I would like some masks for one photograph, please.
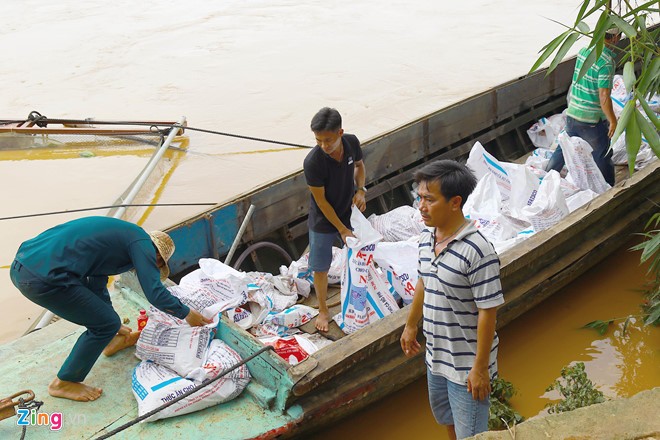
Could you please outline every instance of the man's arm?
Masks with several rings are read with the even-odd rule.
[[[356,184],[357,190],[353,198],[353,203],[360,211],[364,211],[366,207],[366,195],[364,190],[362,189],[365,185],[366,173],[366,169],[363,160],[355,161],[354,178]]]
[[[486,309],[479,309],[478,313],[477,334],[477,351],[474,364],[469,372],[467,380],[467,389],[472,395],[475,400],[482,400],[488,397],[490,393],[490,380],[488,368],[491,349],[495,333],[497,307],[493,307]]]
[[[325,188],[321,186],[321,187],[308,186],[317,205],[325,217],[337,230],[340,234],[344,242],[346,241],[346,237],[350,237],[354,236],[351,230],[343,224],[337,215],[335,210],[326,199],[325,194]]]
[[[418,324],[423,315],[424,293],[424,284],[422,278],[420,277],[417,282],[413,299],[405,327],[400,340],[401,346],[404,353],[407,357],[411,357],[419,353],[421,346],[416,339],[418,328]]]
[[[616,117],[614,113],[613,106],[611,98],[611,89],[607,88],[598,88],[601,109],[603,110],[609,123],[608,137],[612,138],[617,126],[617,121]]]

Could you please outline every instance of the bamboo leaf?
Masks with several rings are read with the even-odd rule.
[[[637,13],[641,11],[648,12],[658,12],[658,10],[654,8],[651,8],[651,6],[657,4],[657,0],[651,0],[641,5],[639,5],[635,8],[629,11],[622,16],[624,19],[637,14]]]
[[[599,56],[598,52],[597,48],[592,48],[589,54],[585,59],[581,68],[578,74],[578,80],[582,78],[596,61],[598,56]]]
[[[625,104],[620,116],[616,129],[611,140],[611,144],[614,144],[618,138],[624,130],[630,118],[632,111],[635,107],[636,99],[631,99]]]
[[[657,80],[660,72],[660,57],[654,57],[650,64],[646,68],[642,70],[638,87],[641,96],[654,95],[648,92],[653,92],[653,90],[649,91],[649,87],[652,83],[654,79]]]
[[[556,55],[554,59],[548,68],[548,72],[553,71],[560,62],[561,62],[568,51],[579,37],[579,34],[575,33],[571,33],[566,39],[559,50],[558,50]]]
[[[639,100],[642,106],[650,120],[654,125],[656,129],[656,130],[660,130],[660,121],[653,110],[650,107],[646,101],[643,98]]]
[[[635,113],[637,119],[637,123],[641,131],[653,152],[660,158],[660,136],[648,120],[637,110]]]
[[[637,114],[639,113],[637,109],[633,107],[633,116],[629,118],[625,128],[626,136],[625,138],[626,142],[626,147],[628,159],[629,173],[633,174],[637,155],[641,145],[641,134],[640,129],[637,123]]]
[[[545,62],[549,57],[565,39],[571,31],[566,31],[554,39],[547,45],[545,47],[543,52],[531,68],[529,74],[537,70],[543,62]]]
[[[645,324],[650,325],[656,323],[660,318],[660,307],[656,306],[652,311],[652,312],[649,316],[645,321]]]
[[[623,70],[623,74],[624,84],[627,92],[629,93],[633,91],[633,87],[636,80],[634,69],[634,65],[632,61],[629,61],[625,63]]]
[[[594,28],[592,39],[592,46],[599,42],[603,43],[602,42],[606,32],[610,27],[611,22],[611,18],[606,9],[601,14]]]
[[[575,23],[577,27],[578,23],[582,21],[584,17],[584,14],[590,2],[589,0],[583,0],[582,6],[581,7],[576,18]]]
[[[581,21],[576,25],[578,30],[585,34],[588,34],[590,31],[588,24],[583,21]]]
[[[619,16],[614,14],[609,17],[614,25],[615,25],[629,37],[627,38],[633,38],[637,36],[637,32],[635,28],[626,21]]]
[[[596,330],[600,335],[604,335],[607,331],[609,327],[609,325],[613,322],[612,320],[608,321],[596,320],[586,324],[581,328],[590,328]]]
[[[592,8],[585,15],[586,18],[604,6],[608,4],[610,0],[598,0]]]
[[[636,17],[636,19],[637,25],[642,32],[643,33],[647,32],[646,31],[646,14],[640,14],[640,15]]]

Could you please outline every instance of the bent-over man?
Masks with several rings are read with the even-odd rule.
[[[199,326],[212,322],[185,305],[168,291],[162,283],[169,274],[167,262],[174,252],[174,243],[168,235],[159,231],[148,233],[135,224],[108,217],[88,217],[75,220],[56,226],[21,244],[10,269],[10,279],[25,297],[64,319],[87,328],[78,339],[69,355],[48,388],[49,395],[79,401],[91,401],[100,397],[102,390],[82,383],[103,351],[108,355],[136,343],[138,333],[121,324],[120,318],[113,308],[107,286],[109,276],[135,269],[140,284],[149,302],[162,311],[185,320],[192,326]]]

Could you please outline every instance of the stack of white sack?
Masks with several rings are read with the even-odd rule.
[[[476,142],[471,151],[467,163],[468,167],[474,172],[478,180],[477,186],[466,202],[463,210],[466,217],[475,221],[475,225],[493,244],[498,252],[502,252],[531,235],[552,226],[571,212],[609,188],[593,160],[589,145],[580,138],[570,138],[563,132],[558,137],[569,171],[565,180],[555,171],[546,172],[527,165],[500,162],[487,152],[480,143]]]
[[[615,75],[611,95],[614,112],[618,119],[625,105],[632,97],[632,93],[627,92],[622,75]],[[626,134],[624,130],[611,147],[613,151],[612,160],[615,165],[628,165],[628,155],[626,141]],[[643,168],[657,158],[650,146],[646,138],[642,135],[642,140],[640,148],[635,159],[635,169],[638,170]],[[646,104],[655,112],[656,116],[660,117],[660,96],[656,93],[654,96],[646,100]],[[637,109],[645,119],[647,119],[651,125],[650,119],[640,103],[638,101]]]
[[[169,315],[151,307],[147,324],[141,333],[136,345],[136,356],[143,361],[134,369],[132,385],[133,392],[138,404],[139,415],[143,415],[187,392],[201,385],[204,380],[214,378],[223,371],[240,362],[241,358],[235,351],[218,339],[214,339],[219,321],[219,316],[216,312],[210,325],[192,327],[185,321]],[[145,420],[150,421],[200,410],[232,399],[241,393],[250,380],[248,369],[243,365],[212,384]],[[182,302],[190,305],[197,304],[208,313],[212,306],[205,306],[218,297],[209,289],[174,289]],[[201,292],[207,292],[211,298],[204,298]]]
[[[418,209],[416,209],[411,206],[404,205],[381,215],[372,214],[368,219],[371,225],[376,231],[382,235],[383,242],[398,242],[407,240],[413,237],[418,237],[425,227]]]
[[[529,137],[535,147],[553,150],[557,147],[557,137],[561,131],[566,127],[566,116],[565,111],[560,114],[553,115],[547,118],[543,117],[535,123],[526,131]]]
[[[308,281],[284,274],[275,276],[269,273],[253,272],[241,272],[217,260],[208,258],[199,260],[199,268],[181,279],[180,285],[170,289],[174,294],[180,297],[185,304],[202,311],[205,316],[209,317],[225,312],[229,319],[246,330],[263,322],[270,312],[280,312],[289,308],[295,304],[300,296],[309,296],[310,286]]]
[[[344,333],[352,333],[400,309],[393,295],[394,288],[387,281],[386,277],[381,270],[376,267],[374,260],[375,244],[381,241],[382,237],[356,207],[352,208],[351,223],[355,237],[348,237],[345,249],[345,263],[341,283],[341,311],[333,317]]]
[[[133,370],[132,390],[138,404],[138,412],[141,416],[199,386],[206,380],[211,380],[215,378],[222,372],[228,369],[241,361],[241,356],[223,342],[217,339],[213,339],[205,353],[200,366],[193,369],[186,375],[182,376],[169,368],[150,361],[143,361]],[[250,381],[250,373],[244,364],[197,392],[144,420],[151,421],[189,413],[219,404],[233,399],[240,394]],[[153,321],[151,317],[147,326]]]
[[[308,281],[309,283],[313,283],[313,273],[309,266],[309,252],[306,252],[300,259],[291,263],[289,267],[283,266],[280,267],[280,273],[284,276],[291,276],[298,279],[302,279]],[[331,265],[328,272],[328,284],[337,284],[341,282],[342,267],[343,261],[343,256],[342,249],[334,246],[332,248],[332,258]]]

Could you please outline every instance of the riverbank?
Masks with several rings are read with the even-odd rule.
[[[643,391],[629,398],[613,400],[568,412],[532,418],[512,428],[511,432],[506,431],[488,432],[471,437],[475,440],[509,440],[513,438],[517,440],[554,439],[569,439],[578,440],[596,439],[600,440],[645,439],[660,439],[660,386],[649,390]]]

